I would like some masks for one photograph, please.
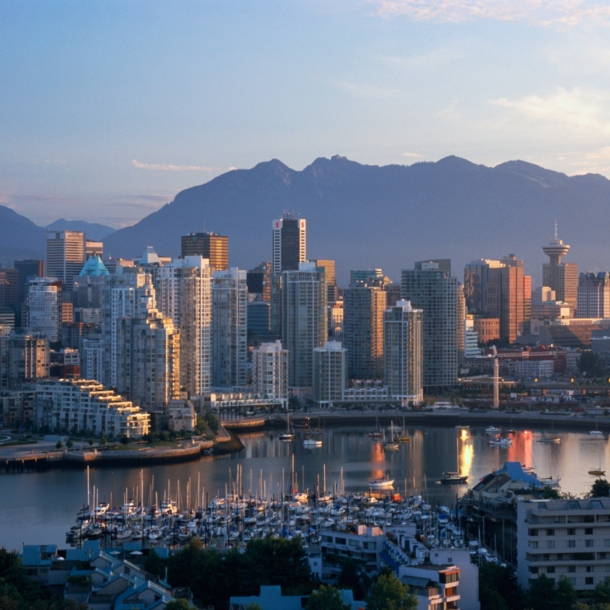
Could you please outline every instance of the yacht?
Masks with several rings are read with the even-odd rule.
[[[381,478],[377,478],[369,479],[368,484],[372,489],[383,489],[392,488],[394,481],[394,479],[389,479],[387,475]]]

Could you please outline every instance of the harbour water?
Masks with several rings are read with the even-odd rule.
[[[359,427],[326,430],[321,448],[306,449],[303,445],[304,433],[298,431],[296,441],[286,442],[279,440],[280,431],[240,434],[246,449],[235,455],[206,457],[193,463],[153,466],[142,471],[138,468],[90,469],[90,486],[99,490],[99,499],[119,507],[126,497],[135,498],[143,477],[145,500],[153,486],[160,500],[169,483],[174,496],[180,483],[183,503],[189,478],[192,491],[199,485],[208,499],[225,495],[240,466],[241,487],[245,495],[259,496],[263,494],[279,496],[282,490],[289,491],[293,480],[300,490],[326,487],[331,493],[341,486],[347,491],[368,491],[368,480],[386,475],[395,480],[394,491],[403,495],[420,494],[431,504],[455,505],[456,498],[486,474],[501,467],[505,461],[518,461],[527,466],[532,466],[540,477],[561,477],[561,490],[577,495],[588,492],[595,477],[586,474],[589,469],[610,464],[610,447],[605,436],[599,438],[583,433],[515,429],[510,448],[491,447],[484,427],[473,427],[469,430],[457,430],[453,427],[410,427],[405,431],[411,440],[401,444],[398,451],[384,451],[379,443],[368,438],[369,428]],[[71,469],[13,475],[0,474],[0,545],[10,549],[20,549],[23,544],[57,544],[65,547],[65,533],[74,522],[75,513],[87,503],[87,476],[85,471]],[[444,471],[458,471],[469,476],[468,485],[441,485],[438,481]],[[537,440],[551,432],[561,443],[542,443]]]

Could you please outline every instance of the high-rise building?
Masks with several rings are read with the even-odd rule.
[[[578,298],[577,317],[582,318],[610,318],[610,273],[606,272],[597,273],[589,272],[587,273],[580,273],[578,287]]]
[[[272,266],[270,261],[265,261],[253,269],[247,272],[247,286],[250,299],[252,295],[256,295],[257,300],[261,300],[264,302],[271,302],[271,284]]]
[[[228,237],[211,232],[203,232],[201,233],[192,233],[181,237],[181,257],[184,258],[188,256],[200,256],[205,259],[209,259],[209,265],[213,271],[220,270],[227,270],[229,267],[229,252]]]
[[[190,395],[195,396],[209,391],[211,384],[212,303],[211,298],[211,271],[208,260],[198,256],[186,256],[158,269],[156,276],[156,285],[159,310],[172,319],[181,336],[181,384]]]
[[[335,261],[326,259],[318,259],[313,261],[318,267],[322,267],[326,270],[327,292],[327,301],[328,305],[332,305],[338,300],[339,292],[336,282],[335,269]]]
[[[414,263],[416,268],[402,271],[402,295],[404,300],[410,301],[412,307],[423,310],[423,345],[424,352],[423,375],[423,385],[432,391],[456,384],[458,373],[458,280],[450,275],[446,259],[440,261],[421,261]]]
[[[35,277],[44,277],[44,264],[43,260],[28,259],[24,260],[15,260],[14,265],[18,272],[18,300],[20,305],[24,304],[27,297],[27,288],[29,280]]]
[[[170,400],[180,398],[180,336],[171,319],[163,316],[160,312],[154,309],[136,312],[134,316],[121,318],[118,323],[118,367],[117,388],[119,392],[127,394],[131,400],[147,411],[162,412],[168,405]]]
[[[252,351],[252,378],[254,390],[262,398],[288,400],[288,351],[283,348],[280,340],[270,343],[263,343]]]
[[[370,277],[364,280],[354,282],[344,292],[343,342],[347,350],[348,368],[348,376],[353,379],[383,379],[383,355],[384,351],[383,332],[383,317],[387,304],[387,294],[383,287],[383,278]]]
[[[246,271],[241,271],[235,267],[227,271],[216,271],[212,278],[212,386],[217,387],[224,387],[245,386],[247,374],[247,308],[248,300]]]
[[[19,271],[15,268],[0,268],[0,307],[9,307],[16,311],[19,304],[18,295],[19,297]]]
[[[36,278],[30,281],[28,289],[27,306],[27,327],[31,333],[35,334],[51,342],[59,342],[61,321],[61,282],[55,278]]]
[[[0,336],[0,390],[13,390],[18,389],[24,384],[48,377],[50,372],[50,352],[49,343],[46,339],[25,335],[13,335],[9,336]]]
[[[558,238],[557,231],[557,223],[555,223],[555,232],[554,237],[547,246],[543,246],[543,250],[549,257],[549,263],[543,263],[543,285],[548,286],[556,292],[556,299],[566,303],[571,309],[573,313],[577,311],[578,291],[578,265],[575,263],[566,263],[561,261],[571,247]]]
[[[288,270],[299,270],[299,264],[306,261],[306,219],[295,218],[292,214],[285,214],[282,218],[273,221],[272,230],[272,270],[273,274],[278,274]]]
[[[374,268],[376,269],[362,270],[350,270],[350,285],[355,285],[361,282],[364,282],[370,278],[383,279],[384,277],[383,272],[381,268]]]
[[[103,259],[103,242],[99,241],[87,240],[85,242],[85,259],[87,260],[93,256],[97,256]]]
[[[423,399],[424,323],[424,312],[419,309],[414,309],[409,301],[402,300],[384,312],[384,374],[385,384],[388,388],[389,397],[401,401],[402,406],[407,406],[411,402],[415,404],[421,403]]]
[[[529,316],[531,312],[531,276],[525,276],[523,270],[523,262],[512,254],[501,260],[481,259],[466,265],[464,273],[464,293],[468,312],[500,320],[500,338],[513,343],[519,335],[527,331],[526,324],[529,320]]]
[[[85,236],[84,232],[71,231],[55,231],[49,230],[46,234],[46,270],[47,276],[55,277],[62,281],[65,289],[72,292],[73,284],[73,278],[79,274],[85,262]]]
[[[327,315],[325,270],[314,265],[314,263],[300,263],[298,271],[284,271],[282,275],[283,282],[282,293],[282,344],[289,353],[289,388],[311,389],[313,385],[313,350],[318,347],[322,347],[327,338]]]
[[[118,387],[121,362],[119,351],[121,349],[119,340],[120,324],[122,319],[134,317],[138,313],[145,313],[150,309],[155,309],[155,291],[150,274],[144,272],[140,269],[133,267],[117,268],[117,273],[107,277],[102,297],[102,341],[104,349],[103,378],[102,383],[109,387]]]
[[[314,348],[314,383],[313,390],[314,400],[317,404],[329,406],[336,401],[341,401],[343,398],[343,394],[347,386],[347,350],[343,348],[341,342],[332,341],[330,342],[325,342],[323,347]]]

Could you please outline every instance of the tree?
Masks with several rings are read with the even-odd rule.
[[[208,410],[205,415],[205,419],[211,430],[217,435],[220,424],[218,419],[214,413],[210,410]]]
[[[55,446],[58,450],[63,448],[63,443],[59,440],[58,440]]]
[[[251,603],[247,605],[245,610],[262,610],[261,606],[257,603],[255,602],[251,602]]]
[[[314,591],[308,598],[307,607],[308,610],[350,610],[350,606],[349,606],[343,602],[340,591],[332,586],[326,586],[322,585],[318,591]]]
[[[73,441],[69,439],[66,444],[66,447],[69,449],[71,449],[74,445]]]
[[[129,444],[130,440],[128,436],[124,434],[124,435],[121,436],[120,440],[121,444],[125,445]]]
[[[144,561],[144,569],[151,574],[160,577],[164,577],[166,563],[155,550],[156,549],[151,549],[146,557]]]
[[[591,488],[590,495],[593,497],[606,497],[610,495],[610,482],[604,479],[596,479]]]
[[[177,599],[170,602],[165,606],[165,610],[192,610],[193,606],[185,599]]]
[[[397,579],[393,573],[387,574],[382,573],[371,587],[369,595],[365,598],[367,610],[415,610],[418,606],[418,601],[416,596],[409,593],[409,588]]]
[[[558,610],[572,610],[578,598],[578,594],[572,584],[568,581],[566,577],[560,577],[556,589],[556,604],[555,608]]]
[[[610,604],[610,577],[606,577],[603,581],[598,583],[596,586],[592,596],[593,601],[599,604]]]
[[[557,489],[551,487],[547,485],[543,489],[543,498],[546,499],[559,499],[560,495]]]
[[[543,573],[538,576],[531,584],[527,594],[527,608],[533,610],[556,610],[557,606],[557,592],[555,582]]]
[[[337,578],[337,585],[339,589],[352,589],[355,599],[359,600],[364,599],[365,591],[363,585],[363,575],[361,569],[356,561],[352,558],[347,558],[344,562]]]
[[[91,446],[95,443],[94,442],[93,438],[90,437],[88,441],[89,446]]]
[[[605,373],[605,369],[600,355],[592,351],[583,351],[577,362],[578,367],[581,373],[587,377],[592,378],[603,376]]]
[[[521,610],[524,606],[524,599],[523,593],[517,582],[516,575],[514,571],[509,567],[489,562],[483,562],[479,567],[479,597],[481,604],[481,610]]]

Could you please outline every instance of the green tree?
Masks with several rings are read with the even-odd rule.
[[[610,495],[610,482],[604,479],[596,479],[591,488],[590,495],[593,497],[606,497]]]
[[[261,606],[257,603],[255,602],[251,602],[251,603],[247,605],[245,610],[262,610]]]
[[[557,489],[551,487],[547,485],[543,489],[543,490],[542,494],[544,499],[559,499],[560,495]]]
[[[360,600],[364,599],[365,592],[363,584],[364,576],[358,563],[353,558],[347,558],[343,564],[340,572],[337,578],[337,585],[339,589],[352,589],[355,599]]]
[[[94,439],[90,437],[88,440],[89,447],[90,445],[91,447],[94,443]]]
[[[66,447],[69,449],[71,449],[74,445],[73,441],[69,439],[66,443]]]
[[[308,597],[307,606],[307,610],[350,610],[350,606],[349,606],[343,602],[340,591],[332,586],[326,586],[322,585],[319,590],[315,591]]]
[[[572,584],[568,581],[566,577],[560,577],[556,587],[556,604],[555,608],[558,610],[573,610],[575,604],[576,604],[578,596],[576,591]]]
[[[605,369],[600,355],[592,351],[583,351],[577,362],[578,368],[582,374],[589,378],[593,378],[603,376],[605,375]]]
[[[479,567],[479,596],[481,604],[481,610],[521,610],[524,606],[524,596],[522,591],[517,582],[516,575],[514,571],[509,567],[489,562],[483,562]]]
[[[592,596],[592,600],[596,603],[601,604],[610,604],[610,577],[606,577],[603,581],[598,583],[595,588]]]
[[[123,434],[120,439],[121,444],[126,445],[128,445],[130,441],[129,437],[127,435]]]
[[[151,549],[145,559],[143,566],[146,571],[155,576],[160,577],[164,577],[165,571],[166,563],[159,555],[155,550],[156,549]]]
[[[63,448],[63,443],[59,440],[58,440],[55,446],[58,450]]]
[[[172,601],[165,606],[165,610],[192,610],[193,606],[185,599],[178,599]]]
[[[554,580],[550,579],[543,573],[538,576],[531,584],[527,594],[527,608],[533,610],[556,610],[557,606],[557,591]]]
[[[220,426],[220,422],[214,413],[210,410],[208,410],[205,415],[205,419],[211,430],[216,434],[217,434]]]
[[[365,599],[367,606],[367,610],[416,610],[418,603],[416,596],[409,593],[409,588],[397,579],[393,573],[387,574],[382,573],[371,587],[370,592]]]
[[[100,444],[101,446],[105,446],[107,444],[107,440],[105,436],[103,434],[100,439]]]

